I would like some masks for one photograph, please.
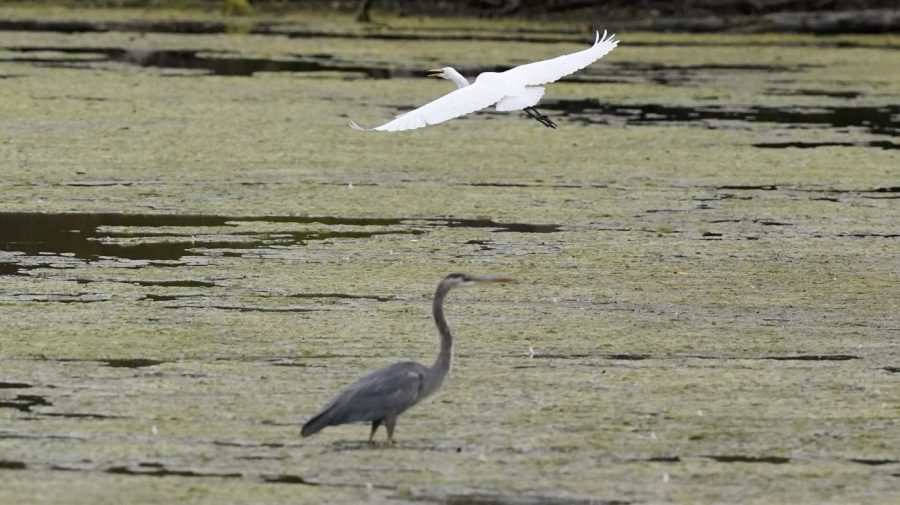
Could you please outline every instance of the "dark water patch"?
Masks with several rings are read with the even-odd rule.
[[[0,30],[17,31],[45,31],[67,33],[100,32],[122,31],[127,32],[147,32],[201,34],[224,33],[229,26],[222,22],[200,21],[154,21],[150,20],[118,21],[57,20],[29,19],[12,19],[10,20],[0,20]]]
[[[900,238],[900,234],[891,234],[869,233],[839,233],[834,235],[838,237],[863,238]]]
[[[900,367],[896,367],[888,366],[887,367],[883,367],[884,370],[890,373],[900,373]]]
[[[208,287],[217,287],[217,283],[209,281],[189,280],[123,280],[121,282],[148,287],[152,286],[161,287],[195,287],[199,288]]]
[[[147,476],[164,477],[172,476],[181,477],[204,477],[227,478],[242,478],[244,474],[238,473],[230,473],[200,472],[192,470],[175,470],[165,468],[162,464],[152,463],[143,463],[136,466],[138,467],[119,466],[115,466],[105,469],[106,473],[114,474]]]
[[[107,258],[152,261],[172,261],[191,255],[208,254],[204,251],[226,249],[228,253],[237,254],[233,250],[248,250],[272,246],[302,245],[308,241],[340,238],[357,239],[389,234],[419,235],[427,232],[422,228],[489,228],[496,232],[551,233],[559,231],[561,226],[552,224],[502,223],[485,219],[429,218],[415,219],[387,218],[344,218],[332,216],[238,216],[170,214],[68,213],[53,214],[12,212],[0,214],[0,249],[35,256],[45,253],[68,254],[77,259],[91,261]],[[373,226],[402,228],[367,231],[283,231],[257,232],[235,229],[253,222],[301,224],[316,224],[328,226]],[[211,228],[207,235],[199,237],[175,232],[152,231],[152,228],[174,228],[195,227]],[[126,228],[137,227],[141,230],[109,230],[108,227]],[[160,286],[174,286],[173,281],[166,281]],[[198,287],[210,287],[206,284],[192,284]],[[12,271],[13,266],[6,266],[6,271]],[[155,240],[162,237],[171,241]],[[140,241],[144,237],[154,240]]]
[[[650,359],[650,355],[644,354],[612,354],[607,356],[608,359],[616,360],[635,361]]]
[[[91,303],[109,301],[111,297],[105,293],[80,293],[76,294],[58,293],[15,293],[8,295],[10,300],[26,302],[55,303]]]
[[[790,226],[793,224],[778,221],[761,219],[754,219],[753,222],[764,226]]]
[[[662,85],[678,85],[693,84],[710,81],[720,75],[732,75],[743,72],[764,73],[776,73],[801,72],[820,66],[807,64],[791,65],[735,64],[713,64],[675,65],[658,63],[623,61],[616,61],[606,64],[615,68],[614,74],[619,78],[619,82],[633,82],[637,80],[643,80]],[[590,80],[583,77],[575,80]],[[601,82],[610,82],[608,77]],[[624,81],[621,77],[628,77]]]
[[[681,458],[678,456],[655,456],[653,457],[647,458],[643,461],[652,462],[659,462],[676,463],[681,462]]]
[[[600,358],[621,361],[639,361],[653,358],[648,354],[638,354],[618,353],[614,354],[592,353],[555,353],[551,354],[545,353],[541,353],[528,356],[535,359],[571,359]]]
[[[52,403],[44,397],[39,395],[17,395],[13,398],[8,400],[0,400],[0,408],[9,408],[18,410],[22,412],[32,412],[31,408],[52,405]]]
[[[425,33],[417,32],[409,33],[384,30],[362,34],[356,32],[339,32],[298,28],[290,24],[261,21],[248,26],[244,23],[236,25],[225,22],[177,20],[133,20],[109,21],[23,19],[0,20],[0,30],[21,31],[45,31],[67,33],[92,33],[115,32],[200,34],[214,34],[238,32],[256,35],[270,35],[294,38],[344,38],[358,40],[364,44],[366,39],[389,40],[417,40],[466,41],[470,40],[551,43],[569,42],[586,44],[590,42],[588,37],[520,29],[513,33],[505,34],[475,29],[462,31],[457,28],[432,27]]]
[[[49,413],[45,412],[40,414],[41,416],[58,417],[64,418],[83,419],[122,419],[123,416],[108,415],[104,414],[84,413],[59,413],[55,412]]]
[[[197,298],[203,295],[167,295],[151,294],[147,294],[137,299],[139,301],[166,301],[164,302],[179,300],[187,298]]]
[[[14,263],[4,262],[0,262],[0,275],[18,275],[22,266]]]
[[[283,443],[271,442],[264,443],[239,441],[215,440],[211,442],[214,445],[228,447],[254,447],[277,448],[285,447]],[[276,424],[282,426],[296,426],[295,422],[290,424]],[[264,423],[262,424],[273,425],[277,425],[274,423]]]
[[[628,125],[693,124],[711,128],[734,128],[729,122],[739,121],[799,125],[822,125],[834,128],[858,127],[874,134],[895,136],[900,134],[900,124],[895,119],[900,113],[900,105],[827,107],[800,106],[788,107],[752,107],[701,106],[697,105],[687,106],[652,104],[618,104],[602,102],[596,99],[571,99],[567,100],[548,100],[542,103],[542,109],[560,112],[576,121],[591,124],[607,124],[610,118],[624,119]],[[716,122],[726,122],[721,125]]]
[[[0,439],[17,439],[40,440],[66,440],[87,441],[87,437],[72,435],[39,434],[5,431],[0,430]]]
[[[821,96],[835,98],[854,99],[863,95],[863,92],[851,91],[836,91],[824,90],[802,89],[778,88],[769,88],[765,94],[780,96]]]
[[[722,185],[720,186],[714,186],[715,189],[724,190],[752,191],[773,191],[778,189],[778,186],[774,185]]]
[[[290,307],[258,307],[238,305],[231,306],[229,305],[214,305],[210,306],[196,305],[173,305],[171,306],[166,306],[167,309],[212,309],[229,311],[246,312],[273,313],[305,313],[318,311],[323,309],[317,309]]]
[[[846,355],[838,354],[836,355],[798,355],[776,356],[765,356],[756,359],[783,361],[846,361],[858,359],[862,359],[861,357],[853,355]]]
[[[407,77],[423,73],[387,67],[339,62],[331,57],[324,59],[313,57],[297,57],[300,59],[275,59],[243,57],[232,55],[201,52],[190,50],[157,50],[153,51],[127,51],[120,56],[119,61],[145,67],[155,67],[173,69],[189,69],[202,70],[212,75],[225,76],[251,76],[258,72],[328,72],[359,73],[369,78],[384,79],[395,77]]]
[[[0,460],[0,470],[23,470],[27,468],[27,465],[23,462],[19,461],[7,460]]]
[[[456,186],[479,187],[517,188],[544,188],[563,189],[608,188],[609,184],[598,184],[594,183],[580,184],[552,183],[515,183],[493,182],[474,182],[470,183],[465,183],[453,184]]]
[[[272,475],[263,475],[260,477],[263,482],[270,483],[295,484],[314,486],[321,485],[318,483],[308,481],[301,476],[289,474],[276,474]]]
[[[791,459],[786,457],[768,456],[727,455],[707,455],[703,457],[715,460],[715,461],[725,463],[753,463],[776,464],[786,464],[791,462]]]
[[[494,228],[493,231],[502,232],[531,233],[555,233],[561,231],[561,226],[554,224],[536,224],[514,223],[500,223],[492,220],[458,219],[453,219],[445,220],[436,219],[427,221],[434,224],[442,223],[446,226],[452,228]]]
[[[467,185],[475,187],[506,187],[519,188],[528,187],[528,185],[521,183],[487,183],[489,182],[480,183],[474,182],[476,183],[468,183]]]
[[[251,461],[281,461],[289,459],[289,456],[285,455],[276,455],[259,454],[255,455],[237,456],[234,458],[238,460]]]
[[[99,360],[108,367],[119,368],[136,368],[156,366],[165,363],[161,360],[144,358],[125,358],[121,359],[105,359]]]
[[[809,149],[823,147],[871,147],[889,150],[894,149],[900,149],[900,145],[889,141],[850,142],[810,142],[795,141],[791,142],[776,142],[758,143],[752,144],[753,147],[771,149],[783,149],[788,148]]]
[[[851,458],[850,461],[861,464],[872,466],[878,466],[894,464],[900,463],[900,460],[895,459],[867,458]]]
[[[523,42],[534,43],[590,43],[588,37],[565,32],[519,28],[504,33],[488,29],[449,27],[429,27],[428,32],[410,32],[382,29],[361,33],[356,30],[345,32],[318,30],[275,21],[259,21],[248,25],[243,18],[238,24],[220,21],[162,20],[131,19],[127,20],[96,20],[0,19],[0,30],[21,31],[45,31],[65,33],[92,33],[115,32],[199,34],[243,33],[301,38],[339,38],[357,40],[362,44],[368,39],[381,40],[415,40]],[[897,49],[896,43],[868,44],[851,41],[725,41],[659,40],[655,41],[628,41],[629,46],[652,47],[801,47],[834,48]],[[655,30],[684,32],[751,31],[772,31],[771,24],[748,25],[740,16],[727,17],[671,18],[663,16],[652,24]],[[815,27],[828,26],[824,33],[840,33],[847,30],[846,20],[835,27],[805,13],[796,16],[779,18],[777,24],[788,31],[821,32]],[[886,30],[881,19],[872,20],[851,12],[853,24],[862,27],[860,33],[882,33]],[[550,4],[545,11],[552,13],[572,8],[564,2],[559,5]],[[464,11],[475,17],[486,15],[483,8],[469,8]],[[455,13],[460,5],[449,3]],[[583,5],[592,6],[594,2],[582,1]],[[435,12],[448,13],[447,9],[439,9]]]
[[[0,381],[0,389],[24,389],[33,387],[31,384],[22,382],[14,382]]]
[[[374,79],[425,76],[421,69],[408,69],[342,61],[336,59],[331,55],[294,55],[287,59],[277,59],[253,57],[243,57],[231,52],[187,50],[129,50],[121,48],[104,47],[25,46],[4,48],[11,52],[37,55],[0,58],[0,61],[43,64],[49,66],[59,66],[91,68],[102,62],[114,62],[146,67],[182,70],[199,70],[208,75],[227,76],[251,76],[259,72],[334,72],[358,74]],[[69,182],[68,185],[131,185],[121,181],[93,182]],[[60,56],[71,54],[73,57]]]
[[[397,298],[372,295],[358,295],[339,293],[297,293],[293,294],[283,295],[284,297],[289,298],[314,299],[326,298],[345,299],[356,299],[373,300],[381,302],[385,302],[397,299]]]

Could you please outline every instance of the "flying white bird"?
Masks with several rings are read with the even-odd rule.
[[[432,70],[430,76],[443,78],[452,81],[458,89],[416,109],[397,116],[394,120],[372,129],[378,131],[398,131],[415,129],[440,123],[494,105],[498,111],[525,110],[528,115],[550,128],[556,128],[556,124],[548,117],[537,111],[534,107],[544,95],[545,89],[540,85],[556,81],[589,65],[614,49],[618,43],[614,35],[607,36],[605,30],[602,38],[598,30],[593,46],[584,50],[550,59],[522,65],[503,72],[483,72],[471,83],[451,67]],[[358,130],[365,130],[352,121],[349,126]]]

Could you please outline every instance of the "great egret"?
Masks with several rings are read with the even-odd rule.
[[[304,424],[301,433],[304,437],[314,434],[328,426],[364,421],[371,421],[370,444],[378,427],[384,422],[387,432],[387,443],[391,444],[397,417],[409,408],[439,389],[450,367],[452,351],[452,334],[443,312],[443,300],[452,288],[475,283],[507,283],[513,280],[504,278],[453,273],[448,275],[440,281],[433,299],[433,315],[441,337],[440,352],[432,367],[413,362],[400,362],[378,370],[363,377],[345,389],[322,410]]]
[[[557,127],[548,117],[539,113],[534,107],[544,95],[545,89],[540,85],[556,81],[589,65],[614,49],[618,43],[614,34],[607,37],[606,30],[601,36],[598,30],[593,46],[584,50],[550,59],[522,65],[503,72],[484,72],[477,76],[474,83],[470,83],[451,66],[430,71],[431,76],[445,78],[455,83],[458,89],[416,109],[399,115],[392,121],[371,129],[377,131],[396,131],[409,130],[437,124],[494,105],[498,111],[524,110],[532,117],[551,129]],[[352,121],[349,126],[358,130],[365,130]]]

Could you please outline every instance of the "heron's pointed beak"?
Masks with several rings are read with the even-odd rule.
[[[443,78],[444,76],[443,69],[432,69],[427,72],[429,72],[428,77],[430,77]]]

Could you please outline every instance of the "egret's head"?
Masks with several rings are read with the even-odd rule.
[[[510,283],[515,282],[513,279],[502,277],[475,275],[460,273],[451,273],[444,278],[441,283],[450,286],[448,287],[465,286],[480,283]]]
[[[428,76],[438,78],[448,79],[448,71],[453,69],[449,67],[442,67],[444,68],[433,69],[429,70]]]

